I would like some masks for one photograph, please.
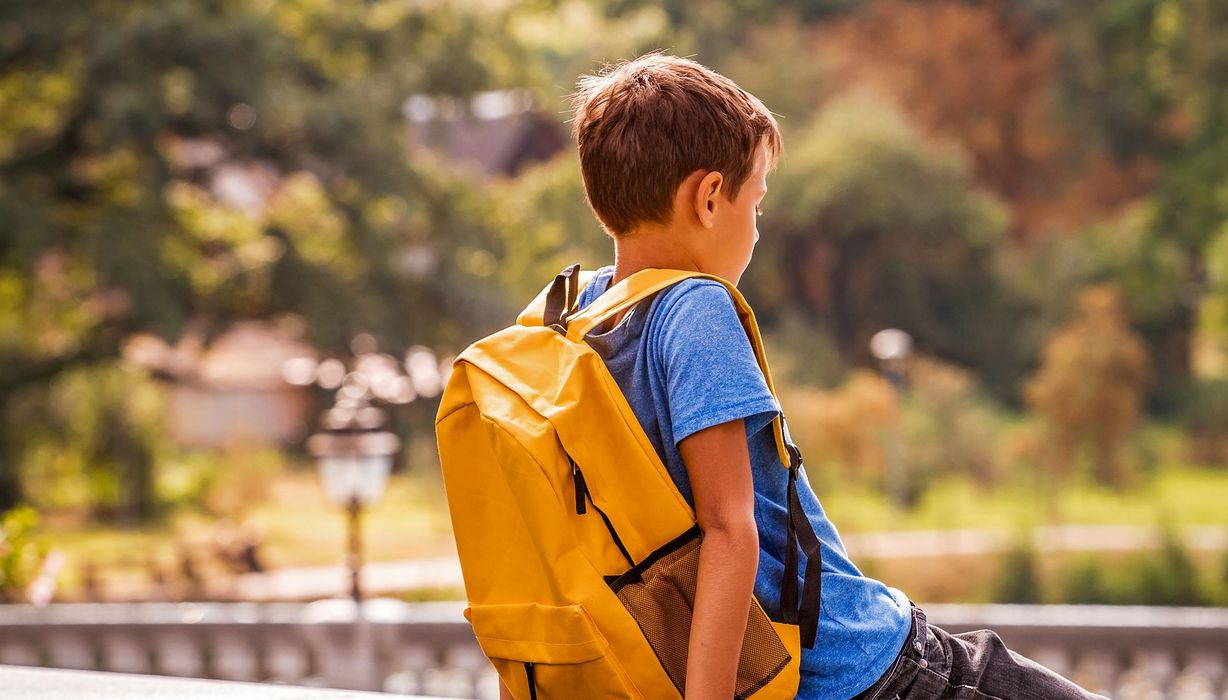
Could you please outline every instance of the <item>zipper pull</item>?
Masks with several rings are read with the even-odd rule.
[[[575,490],[575,506],[577,514],[586,514],[586,505],[587,487],[583,475],[575,461],[568,455],[568,459],[572,467],[572,473]]]

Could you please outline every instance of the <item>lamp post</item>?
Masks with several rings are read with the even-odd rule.
[[[326,676],[336,679],[340,687],[367,690],[382,690],[387,670],[385,660],[376,648],[376,633],[364,611],[361,572],[363,564],[362,518],[364,509],[380,498],[402,441],[387,428],[387,414],[372,403],[396,406],[439,395],[450,371],[451,357],[440,361],[428,347],[412,346],[402,360],[378,350],[378,343],[372,334],[360,333],[349,343],[354,356],[349,364],[337,358],[317,359],[309,357],[292,358],[283,365],[283,376],[288,383],[303,387],[314,385],[335,393],[334,405],[321,415],[319,431],[308,439],[307,448],[315,457],[327,498],[345,510],[347,521],[346,561],[349,573],[352,612],[336,613],[336,621],[353,621],[341,650],[320,657]],[[309,635],[325,635],[327,627],[309,626]]]
[[[346,509],[348,532],[347,563],[350,581],[350,597],[353,603],[353,623],[344,647],[346,651],[322,662],[327,665],[337,665],[342,686],[367,690],[381,690],[386,669],[376,651],[374,634],[363,612],[361,579],[362,557],[361,518],[363,508],[375,502],[382,493],[400,442],[396,435],[383,430],[385,419],[384,412],[370,404],[367,397],[367,383],[363,375],[352,373],[343,378],[334,406],[321,415],[321,430],[308,439],[308,449],[315,456],[325,490],[330,500]]]
[[[361,575],[362,559],[361,517],[363,508],[375,502],[382,493],[395,455],[401,446],[397,435],[383,430],[385,422],[384,411],[370,405],[365,396],[365,386],[361,394],[354,390],[357,381],[348,378],[340,390],[335,405],[323,414],[321,420],[322,430],[308,439],[308,449],[315,456],[326,493],[333,503],[346,509],[348,530],[347,563],[350,575],[350,595],[356,604],[362,601]]]
[[[870,339],[870,351],[879,362],[882,373],[893,388],[902,405],[906,383],[906,365],[912,349],[912,338],[907,332],[897,329],[885,329],[878,332]],[[903,429],[902,425],[897,425],[890,438],[887,465],[888,469],[886,489],[891,499],[900,506],[905,506],[908,501],[907,475],[904,460]]]
[[[351,580],[351,596],[356,603],[362,599],[361,579],[362,555],[361,519],[363,509],[376,501],[381,495],[401,442],[396,435],[384,429],[387,420],[385,412],[371,404],[407,405],[419,398],[429,398],[439,395],[451,371],[452,357],[439,358],[428,347],[416,345],[409,348],[403,361],[377,350],[377,340],[369,334],[361,333],[352,340],[353,370],[336,357],[321,361],[308,357],[291,358],[283,366],[283,376],[288,383],[298,386],[317,386],[336,393],[334,405],[321,415],[319,432],[307,439],[308,450],[315,456],[325,490],[331,501],[346,510],[348,525],[347,563]]]

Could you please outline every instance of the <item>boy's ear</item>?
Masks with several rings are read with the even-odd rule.
[[[714,224],[723,177],[719,171],[710,171],[702,177],[696,189],[694,199],[694,209],[701,226],[705,228],[712,228]]]

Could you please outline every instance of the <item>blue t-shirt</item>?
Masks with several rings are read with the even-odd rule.
[[[786,534],[787,471],[780,462],[770,424],[779,409],[761,373],[729,292],[719,282],[689,278],[636,305],[611,331],[589,334],[588,343],[601,355],[684,498],[694,507],[687,471],[676,444],[699,430],[733,420],[744,419],[750,452],[760,550],[754,593],[771,619],[781,622],[780,595]],[[880,678],[898,655],[911,627],[911,603],[903,592],[863,575],[849,559],[837,530],[825,514],[806,477],[798,480],[799,498],[821,543],[822,575],[819,628],[815,649],[802,649],[800,699],[811,700],[853,697]],[[579,295],[579,305],[584,308],[609,287],[613,266],[602,267]],[[805,556],[799,551],[799,582],[805,570]]]

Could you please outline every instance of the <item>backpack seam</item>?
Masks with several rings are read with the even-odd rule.
[[[435,420],[435,425],[437,426],[461,410],[470,406],[478,407],[476,401],[469,401],[454,408],[447,413],[441,416],[437,416]]]

